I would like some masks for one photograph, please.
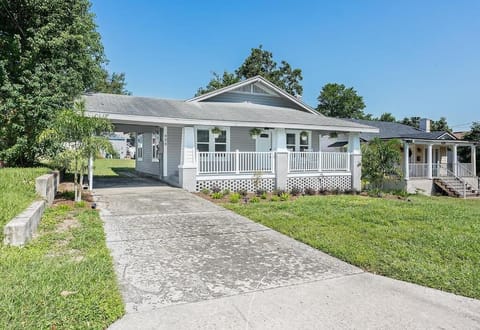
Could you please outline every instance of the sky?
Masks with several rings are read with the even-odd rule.
[[[107,67],[110,72],[122,72],[126,74],[127,87],[134,95],[176,99],[187,99],[193,96],[199,87],[206,85],[212,76],[212,72],[234,71],[250,53],[251,48],[261,46],[272,53],[277,63],[284,60],[303,71],[303,100],[313,107],[317,107],[320,90],[327,83],[340,83],[353,88],[363,97],[366,104],[365,112],[378,116],[388,111],[398,119],[413,116],[425,117],[436,120],[444,116],[454,131],[467,130],[472,121],[480,121],[480,1],[429,1],[335,0],[326,1],[254,0],[230,1],[92,0],[92,7],[109,62]]]

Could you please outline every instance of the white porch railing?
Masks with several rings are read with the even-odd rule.
[[[288,152],[288,169],[289,173],[296,172],[306,172],[339,171],[341,172],[350,171],[350,153],[340,152]]]
[[[472,173],[472,164],[468,163],[446,164],[432,163],[432,177],[445,177],[450,176],[449,173],[456,173],[456,176],[461,177],[469,177],[474,176]],[[409,163],[409,177],[414,178],[428,178],[428,163]],[[454,170],[456,166],[456,171]]]
[[[473,164],[469,163],[457,163],[456,165],[457,169],[456,174],[457,172],[457,176],[462,177],[471,177],[475,176],[473,173]]]
[[[274,160],[275,162],[274,152],[244,152],[237,151],[233,152],[197,152],[197,168],[198,174],[237,174],[261,172],[264,173],[274,173]]]

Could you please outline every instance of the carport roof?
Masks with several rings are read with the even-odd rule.
[[[153,125],[207,125],[230,126],[313,129],[332,131],[377,133],[378,129],[367,125],[300,111],[294,109],[248,103],[198,102],[188,102],[180,100],[173,100],[144,97],[98,93],[84,95],[87,115],[104,115],[116,124]]]

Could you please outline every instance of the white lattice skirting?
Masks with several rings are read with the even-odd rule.
[[[350,190],[352,186],[351,175],[341,175],[337,176],[328,176],[306,177],[293,177],[287,178],[287,182],[286,187],[288,191],[295,187],[296,188],[303,190],[306,188],[311,188],[317,190],[338,190],[343,191]]]
[[[250,179],[234,179],[212,180],[197,180],[196,187],[197,193],[203,189],[207,189],[211,190],[213,187],[217,187],[222,190],[228,189],[233,192],[243,190],[250,192],[254,192],[258,189],[266,190],[267,191],[271,191],[275,189],[275,178],[268,178],[257,180],[248,178]]]

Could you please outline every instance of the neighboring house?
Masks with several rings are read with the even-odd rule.
[[[471,159],[475,159],[475,142],[458,139],[455,135],[445,131],[430,131],[430,119],[421,119],[419,129],[399,123],[391,122],[347,119],[352,122],[379,128],[379,133],[363,133],[359,136],[362,142],[367,142],[376,137],[384,140],[399,139],[402,143],[402,157],[400,165],[403,171],[404,187],[410,192],[421,190],[428,194],[435,192],[435,181],[442,185],[442,181],[454,183],[456,177],[467,184],[474,190],[478,190],[478,179],[475,175],[476,171],[475,162],[463,163],[458,162],[458,148],[467,148],[471,155]],[[331,151],[337,151],[348,146],[348,141],[345,136],[339,135],[338,137],[325,139],[322,144],[322,150]]]
[[[127,141],[129,137],[128,134],[125,134],[121,132],[116,132],[108,136],[108,138],[117,154],[120,159],[124,159],[127,157],[128,153],[128,145]],[[103,152],[103,156],[106,157],[112,156]]]
[[[364,124],[323,116],[297,98],[292,96],[263,78],[258,76],[185,101],[107,94],[85,94],[87,114],[107,116],[119,131],[136,132],[136,170],[191,191],[199,191],[216,187],[233,191],[242,190],[254,191],[258,189],[272,190],[310,187],[316,189],[360,190],[361,168],[360,133],[377,133],[378,129]],[[341,152],[320,152],[321,137],[333,132],[344,133],[350,143],[347,149]]]

